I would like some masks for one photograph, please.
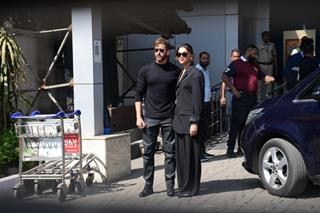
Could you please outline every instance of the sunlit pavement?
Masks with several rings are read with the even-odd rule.
[[[143,198],[138,197],[139,192],[143,189],[144,183],[142,176],[143,172],[143,163],[141,157],[132,161],[132,172],[130,176],[121,180],[106,185],[95,183],[89,188],[85,188],[84,195],[68,195],[66,201],[62,202],[57,201],[57,196],[48,190],[41,195],[31,195],[27,197],[22,201],[17,203],[8,202],[6,207],[17,212],[41,212],[45,213],[50,212],[97,212],[300,212],[318,212],[320,208],[320,187],[310,185],[306,193],[297,198],[282,198],[271,195],[263,188],[257,176],[250,174],[243,169],[241,165],[244,157],[230,158],[225,157],[226,142],[226,138],[222,138],[219,143],[212,146],[208,152],[215,155],[215,158],[202,163],[202,171],[200,195],[189,198],[167,197],[164,179],[164,153],[157,153],[155,158],[156,166],[154,185],[154,194]]]

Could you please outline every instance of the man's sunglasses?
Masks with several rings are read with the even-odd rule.
[[[181,56],[185,57],[189,55],[188,54],[187,52],[182,52],[184,53],[177,52],[176,55],[177,57],[181,57]]]
[[[155,53],[160,52],[160,53],[164,53],[165,49],[161,49],[155,48],[154,51]]]

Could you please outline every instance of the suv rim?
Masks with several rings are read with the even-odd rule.
[[[283,187],[286,184],[289,172],[288,163],[288,161],[285,155],[279,148],[275,147],[270,147],[265,153],[263,157],[263,174],[266,181],[269,185],[271,187],[274,189],[279,189]]]

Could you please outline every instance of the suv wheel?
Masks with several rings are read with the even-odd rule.
[[[279,138],[273,138],[266,142],[262,148],[259,155],[259,175],[261,179],[263,185],[268,191],[271,194],[288,197],[294,196],[300,194],[305,191],[308,181],[307,171],[302,157],[299,151],[291,144],[287,141],[283,139]]]

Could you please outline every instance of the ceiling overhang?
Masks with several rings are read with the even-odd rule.
[[[187,12],[193,10],[192,5],[185,1],[176,0],[174,1],[168,1],[164,0],[160,1],[147,0],[133,1],[94,1],[89,3],[85,1],[80,2],[68,0],[65,4],[61,1],[49,1],[45,3],[32,3],[32,1],[28,1],[29,4],[17,4],[1,7],[0,12],[0,19],[4,20],[11,16],[13,23],[13,27],[17,29],[21,29],[37,31],[67,27],[71,22],[71,9],[74,7],[84,6],[101,8],[102,14],[102,27],[113,35],[140,34],[159,34],[166,37],[170,37],[175,34],[190,34],[191,28],[177,14],[178,9]]]

